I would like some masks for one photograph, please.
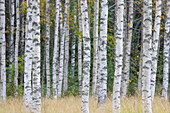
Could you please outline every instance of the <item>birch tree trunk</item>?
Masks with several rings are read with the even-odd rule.
[[[61,35],[60,48],[60,60],[59,71],[58,86],[58,96],[61,97],[62,89],[62,84],[63,76],[64,62],[64,46],[65,32],[66,21],[67,15],[67,9],[66,11],[68,2],[66,1],[65,5],[64,20],[64,25],[63,27],[62,20],[62,9],[60,4],[60,28],[61,32],[60,30]]]
[[[157,0],[156,3],[156,8],[155,17],[154,30],[152,42],[152,65],[151,72],[152,70],[151,75],[151,92],[152,100],[153,102],[155,91],[156,78],[157,68],[158,55],[159,39],[160,33],[161,17],[161,7],[162,3],[161,5],[161,0]]]
[[[123,12],[124,8],[124,0],[117,0],[116,13],[116,33],[115,35],[116,39],[116,43],[115,60],[115,72],[114,77],[113,94],[113,112],[116,113],[120,113],[120,95],[121,79],[122,73],[123,57],[123,22],[124,18],[123,20],[124,10]]]
[[[130,59],[131,47],[131,43],[133,28],[133,0],[130,0],[128,4],[127,2],[126,8],[127,6],[128,13],[127,18],[128,16],[127,23],[129,23],[125,25],[127,25],[127,38],[124,43],[125,47],[124,45],[125,48],[123,49],[125,50],[124,53],[125,55],[124,60],[123,75],[122,80],[123,78],[122,83],[122,91],[121,93],[122,97],[125,97],[127,92],[127,88],[129,84],[129,80],[130,68]]]
[[[27,12],[26,21],[25,32],[26,30],[25,37],[25,59],[24,63],[25,61],[24,68],[24,99],[23,97],[25,104],[25,106],[31,108],[32,96],[31,83],[31,79],[32,63],[32,42],[33,44],[32,40],[33,42],[32,31],[32,13],[31,9],[32,7],[32,3],[31,1],[27,1]]]
[[[44,87],[43,89],[44,83],[44,79],[46,72],[46,50],[44,45],[44,51],[43,49],[44,54],[43,59],[43,66],[42,64],[43,69],[41,83],[41,95],[43,98],[44,94]],[[45,43],[45,42],[44,41],[44,43]]]
[[[1,89],[0,93],[0,96],[3,100],[4,102],[6,99],[6,48],[5,33],[5,0],[0,0],[0,35],[1,33],[0,38],[0,53],[1,51],[0,56],[0,76],[1,74],[0,79],[0,91]]]
[[[18,53],[19,45],[20,31],[20,16],[19,9],[20,3],[19,5],[19,0],[16,0],[16,26],[17,24],[16,28],[16,32],[15,47],[15,72],[14,81],[16,88],[17,89],[18,89]],[[17,95],[17,90],[16,92]]]
[[[25,33],[24,29],[25,30],[24,28],[25,24],[25,12],[22,12],[21,15],[21,56],[23,59],[24,53],[25,39],[24,35]],[[20,74],[20,79],[22,85],[23,83],[24,75],[24,71],[23,73],[24,69]],[[23,0],[22,3],[22,7],[24,7],[25,0]],[[22,62],[22,66],[24,67],[24,62]]]
[[[142,92],[143,108],[143,112],[146,113],[152,113],[151,96],[150,84],[151,76],[151,66],[152,60],[151,56],[152,50],[152,44],[151,46],[152,38],[152,0],[144,0],[143,3],[143,61],[142,78]]]
[[[58,62],[59,53],[58,48],[59,50],[59,42],[58,44],[59,40],[59,34],[58,36],[59,32],[59,28],[58,30],[59,26],[59,9],[60,5],[59,4],[59,0],[56,0],[56,11],[55,26],[55,31],[54,46],[53,61],[53,98],[57,99],[57,76],[59,61]]]
[[[82,19],[81,15],[82,17],[81,10],[81,6],[80,1],[82,0],[78,0],[78,8],[79,6],[78,10],[79,8],[78,13],[79,17],[78,15],[79,23],[79,31],[78,46],[78,73],[79,87],[79,92],[81,95],[82,89]]]
[[[99,15],[99,0],[95,0],[94,3],[94,21],[93,26],[94,24],[93,31],[93,73],[92,88],[92,95],[95,96],[96,96],[96,89],[97,79],[97,75],[98,65],[97,67],[98,63],[98,23],[99,19],[98,21]]]
[[[65,27],[66,32],[64,33],[66,33],[65,36],[65,52],[64,67],[64,88],[63,88],[65,93],[66,90],[67,92],[68,86],[68,70],[69,56],[69,15],[70,5],[69,4],[70,0],[65,1],[67,2],[66,5],[66,9],[64,10],[68,10],[66,12],[67,17],[66,18],[66,27],[65,25],[66,29]]]
[[[98,104],[100,105],[105,109],[106,100],[107,92],[107,27],[108,23],[107,25],[108,15],[108,0],[102,0],[101,3],[101,9],[100,26],[100,30],[99,47],[99,63],[101,64],[99,68],[99,87]]]
[[[41,113],[41,93],[40,76],[40,0],[33,0],[31,1],[32,5],[31,9],[32,13],[32,25],[33,29],[32,27],[33,45],[33,76],[32,83],[33,81],[32,86],[33,84],[32,89],[33,87],[32,92],[33,90],[32,95],[32,112],[35,113]]]
[[[12,70],[13,66],[12,63],[14,60],[14,20],[15,20],[14,16],[15,18],[14,14],[15,16],[15,11],[14,6],[15,8],[14,4],[15,6],[14,1],[15,0],[11,0],[11,15],[10,19],[11,25],[10,33],[11,37],[10,35],[9,49],[9,68],[11,69],[8,76],[9,82],[13,81],[12,80],[12,72],[13,74]]]
[[[141,97],[142,91],[142,75],[143,63],[143,59],[142,61],[143,57],[143,31],[142,29],[141,32],[141,43],[140,56],[139,69],[138,82],[138,93]],[[143,27],[141,28],[143,29]]]
[[[170,48],[170,0],[167,0],[167,3],[166,16],[165,28],[164,45],[163,61],[164,62],[163,71],[163,83],[162,94],[162,98],[166,100],[168,99],[168,87],[169,71],[169,64]]]
[[[45,40],[46,44],[45,42],[46,49],[45,47],[46,51],[46,79],[47,87],[46,98],[49,98],[50,96],[50,64],[49,55],[50,49],[49,51],[50,43],[50,8],[49,10],[50,7],[49,2],[51,1],[47,0],[46,1],[46,36]]]
[[[72,49],[71,60],[71,64],[72,76],[74,79],[75,67],[75,49],[76,35],[76,23],[77,19],[76,14],[77,10],[76,12],[76,7],[74,6],[76,6],[75,2],[77,1],[73,0],[74,8],[74,12],[75,10],[74,15],[74,28],[73,35],[72,39],[73,37],[72,42]]]
[[[89,22],[88,17],[89,19],[88,12],[87,0],[81,0],[81,8],[82,18],[83,28],[82,26],[83,34],[83,64],[84,62],[83,67],[83,76],[82,91],[82,113],[89,113],[89,90],[90,74],[90,54],[91,48],[90,41],[89,26]]]

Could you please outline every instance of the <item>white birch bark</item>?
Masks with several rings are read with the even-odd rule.
[[[6,43],[5,39],[6,41],[5,36],[5,0],[0,0],[0,35],[1,33],[0,38],[0,53],[1,51],[0,56],[0,96],[3,100],[4,102],[6,99]]]
[[[16,32],[15,47],[15,71],[14,82],[16,89],[18,88],[18,53],[19,45],[20,31],[20,14],[19,9],[20,3],[19,5],[19,0],[16,0]],[[17,93],[17,92],[16,90],[16,95]]]
[[[161,0],[157,0],[156,2],[155,15],[154,30],[152,42],[152,65],[151,72],[152,70],[151,75],[151,85],[150,83],[151,87],[151,90],[152,102],[154,98],[155,89],[156,79],[157,67],[158,55],[159,39],[160,33],[161,17],[161,7],[162,3],[161,5]]]
[[[67,91],[68,87],[68,70],[69,56],[69,15],[70,5],[69,4],[70,0],[66,0],[67,4],[66,2],[66,9],[64,9],[68,11],[65,12],[67,16],[66,19],[66,24],[65,28],[66,26],[65,31],[66,29],[65,36],[65,52],[64,67],[64,87],[63,88],[64,92]]]
[[[50,63],[49,56],[50,48],[49,50],[50,46],[50,8],[49,10],[50,6],[50,3],[49,2],[51,1],[47,0],[46,1],[46,33],[45,44],[46,48],[45,46],[46,54],[46,80],[47,86],[46,90],[47,88],[46,94],[46,98],[49,98],[50,96]]]
[[[58,85],[58,96],[61,97],[62,89],[62,83],[64,72],[63,73],[64,65],[64,46],[65,32],[66,21],[67,13],[66,7],[68,3],[67,4],[67,0],[65,4],[64,21],[64,24],[62,24],[62,13],[61,4],[60,7],[60,31],[61,35],[60,33],[61,38],[60,45],[60,61],[59,70]]]
[[[81,96],[82,88],[82,19],[81,15],[82,17],[81,10],[81,6],[80,1],[82,0],[78,0],[78,8],[79,6],[78,10],[78,13],[79,17],[78,15],[79,23],[79,31],[78,46],[78,73],[79,87],[79,92]]]
[[[11,24],[10,35],[9,50],[9,68],[14,68],[13,67],[13,65],[12,64],[14,60],[14,23],[15,19],[14,16],[15,18],[14,14],[15,16],[15,11],[14,6],[15,8],[14,4],[15,6],[14,1],[15,0],[11,0],[11,13],[10,17],[11,15],[10,20]],[[9,73],[8,78],[9,82],[13,81],[12,80],[12,76],[13,72],[12,74],[12,69],[11,69]]]
[[[33,36],[32,34],[33,40],[33,73],[32,86],[33,84],[32,89],[32,112],[35,113],[41,113],[41,93],[40,76],[40,0],[31,0],[32,5],[31,9],[32,13],[32,28],[33,26],[32,32]]]
[[[117,0],[116,13],[116,33],[115,35],[116,39],[116,43],[115,60],[115,72],[114,77],[113,94],[113,112],[116,113],[120,113],[120,95],[121,79],[122,73],[123,57],[123,19],[124,21],[123,17],[124,11],[123,12],[124,8],[124,0]]]
[[[99,16],[99,0],[95,0],[94,3],[94,21],[93,26],[94,24],[93,31],[93,73],[92,88],[92,95],[95,96],[96,96],[96,91],[97,77],[98,63],[98,24],[99,18],[98,20]]]
[[[76,35],[76,20],[77,22],[76,18],[77,20],[76,13],[74,13],[74,28],[73,35],[72,39],[73,37],[72,42],[72,47],[71,60],[71,66],[72,76],[74,79],[75,67],[75,49],[76,45],[75,47]],[[74,11],[77,12],[75,6],[76,6],[75,2],[77,1],[73,0],[74,7]]]
[[[143,59],[142,61],[143,57],[143,30],[141,30],[141,43],[140,56],[139,69],[138,82],[138,94],[141,95],[142,93],[142,75],[143,63]],[[143,28],[142,27],[142,29],[143,29]]]
[[[22,12],[21,15],[21,54],[22,52],[21,56],[25,55],[24,54],[25,38],[24,36],[25,32],[24,30],[26,29],[24,29],[25,25],[25,12]],[[20,79],[22,85],[24,77],[24,72],[22,71],[20,75]],[[24,62],[22,62],[22,66],[24,66]],[[25,0],[21,1],[24,3],[25,3]],[[24,4],[22,4],[22,7],[24,7]]]
[[[89,26],[89,22],[88,17],[89,19],[88,12],[87,0],[81,0],[81,7],[82,19],[83,27],[82,25],[83,31],[83,76],[82,91],[82,113],[89,113],[89,86],[90,84],[89,85],[90,79],[90,54],[91,48],[90,41]]]
[[[58,50],[59,46],[59,42],[58,44],[59,40],[59,0],[56,0],[56,11],[55,26],[55,30],[54,45],[53,60],[53,98],[57,99],[57,76],[59,61],[58,60],[59,54]]]
[[[32,10],[31,12],[32,3],[31,1],[27,1],[27,10],[26,21],[25,32],[26,30],[25,37],[25,56],[24,63],[25,61],[24,68],[24,99],[23,97],[25,105],[25,106],[31,108],[32,97],[31,92],[32,94],[31,85],[31,79],[32,63]]]
[[[163,68],[163,83],[162,94],[162,98],[166,100],[168,99],[168,87],[169,71],[169,65],[170,49],[170,0],[167,0],[167,4],[166,15],[165,30],[164,37],[164,45],[163,60],[164,63]]]
[[[130,0],[127,6],[126,5],[128,12],[127,18],[128,17],[127,23],[129,23],[125,25],[127,25],[127,39],[125,39],[124,46],[125,44],[124,48],[125,46],[124,51],[125,49],[124,53],[125,57],[124,55],[124,64],[123,71],[123,75],[122,80],[123,78],[122,83],[122,91],[121,93],[122,97],[125,97],[127,92],[127,88],[129,84],[129,80],[130,68],[130,59],[131,47],[131,43],[133,28],[133,0]]]
[[[108,15],[108,0],[102,0],[101,3],[101,9],[100,26],[100,30],[99,47],[99,63],[101,64],[99,68],[99,87],[98,104],[100,105],[105,109],[106,100],[107,92],[107,27],[108,23],[107,25]]]
[[[142,78],[142,92],[143,108],[143,112],[146,113],[152,113],[151,96],[150,84],[151,76],[151,66],[152,60],[151,56],[152,50],[152,0],[144,0],[143,3],[143,61]]]

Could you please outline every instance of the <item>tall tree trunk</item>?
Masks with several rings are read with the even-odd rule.
[[[23,59],[24,53],[25,39],[24,35],[24,31],[25,21],[24,23],[25,19],[25,14],[23,11],[21,14],[21,56]],[[21,74],[20,72],[20,84],[24,84],[23,83],[24,72],[23,71],[25,70],[22,70]],[[25,0],[23,0],[22,3],[22,7],[24,7]],[[24,67],[24,62],[22,62],[22,66]]]
[[[6,99],[6,43],[5,39],[6,41],[5,36],[5,0],[0,0],[0,35],[1,33],[0,38],[0,76],[1,74],[0,79],[0,96],[3,100],[4,102]]]
[[[100,26],[100,30],[99,47],[99,61],[100,65],[99,70],[99,91],[98,100],[98,104],[105,108],[106,101],[107,91],[107,27],[108,23],[107,25],[108,15],[108,0],[102,0],[101,3],[101,9]]]
[[[14,17],[15,13],[15,11],[14,6],[15,8],[14,4],[15,6],[14,1],[15,0],[11,0],[11,14],[10,18],[11,26],[10,33],[11,37],[10,35],[9,49],[9,65],[10,71],[8,77],[9,82],[12,82],[12,77],[13,71],[12,73],[13,64],[12,64],[14,60],[14,23],[15,17],[14,19],[15,15]]]
[[[153,102],[155,91],[156,78],[157,68],[158,55],[159,39],[160,33],[161,17],[161,7],[162,3],[161,5],[161,0],[157,0],[156,3],[155,21],[154,26],[154,30],[152,44],[152,65],[151,72],[152,70],[151,75],[151,92],[152,100]]]
[[[123,12],[124,8],[124,0],[117,0],[116,13],[116,33],[115,35],[116,39],[116,43],[115,60],[115,73],[114,77],[113,94],[113,112],[115,113],[119,113],[120,111],[120,95],[121,79],[122,73],[123,57],[123,22],[124,18],[123,20],[124,10]]]
[[[166,101],[167,100],[168,94],[168,87],[169,71],[169,65],[170,49],[170,0],[167,0],[167,3],[166,16],[165,28],[164,45],[163,62],[164,60],[163,73],[163,82],[162,95],[162,99],[163,97]]]
[[[50,6],[49,2],[51,1],[47,0],[46,0],[46,34],[45,43],[46,49],[45,47],[46,53],[46,79],[47,83],[46,81],[47,85],[46,98],[49,98],[50,96],[50,63],[49,56],[50,48],[49,50],[50,46],[50,8],[49,10]]]
[[[17,24],[16,28],[16,32],[15,47],[15,72],[14,81],[16,88],[17,89],[18,89],[18,53],[19,45],[20,31],[20,16],[19,9],[20,3],[19,5],[19,0],[16,0],[16,26]],[[17,90],[16,92],[17,95]]]
[[[121,96],[124,97],[126,96],[126,88],[127,84],[126,86],[127,82],[128,84],[126,74],[124,74],[124,67],[127,68],[126,65],[126,63],[125,63],[127,59],[126,56],[127,58],[126,54],[127,56],[126,52],[127,48],[126,49],[127,43],[126,41],[128,40],[127,34],[128,30],[127,32],[128,28],[127,30],[128,22],[127,24],[128,20],[127,21],[128,15],[127,17],[128,13],[128,10],[127,12],[128,8],[127,0],[124,0],[124,16],[123,14],[124,18],[124,22],[123,20],[124,25],[123,30],[123,48],[124,46],[123,53],[123,65],[122,70],[121,85]]]
[[[74,27],[72,28],[74,28],[73,32],[73,36],[72,39],[73,37],[72,42],[72,49],[71,60],[71,64],[72,76],[74,79],[75,67],[75,49],[76,45],[75,47],[76,37],[76,24],[77,18],[76,14],[77,16],[76,11],[77,13],[76,7],[76,3],[75,2],[77,1],[73,0],[74,8],[74,12],[75,10],[74,15]]]
[[[124,46],[125,47],[124,50],[125,50],[124,53],[125,56],[124,57],[123,72],[122,83],[122,89],[121,93],[122,97],[125,97],[127,92],[127,88],[129,84],[129,80],[130,68],[130,59],[131,47],[131,43],[133,28],[133,0],[130,0],[128,4],[127,2],[126,8],[127,6],[128,13],[127,18],[128,16],[127,21],[127,38],[125,39]]]
[[[90,41],[89,26],[89,22],[88,18],[89,20],[88,11],[87,0],[81,0],[81,6],[82,20],[83,36],[83,75],[82,92],[82,113],[89,113],[89,86],[90,84],[89,85],[90,79],[90,60],[91,46]]]
[[[140,56],[139,69],[138,82],[138,93],[141,97],[142,91],[142,75],[143,63],[143,59],[142,61],[143,57],[143,28],[142,26],[141,35],[141,43]]]
[[[79,6],[78,11],[78,13],[79,17],[78,15],[79,23],[79,31],[78,46],[78,74],[79,88],[79,92],[81,96],[82,88],[82,17],[81,10],[81,6],[80,1],[82,0],[78,0],[78,8]]]
[[[33,77],[32,86],[33,84],[32,89],[33,87],[32,92],[32,112],[35,113],[33,112],[37,113],[41,113],[41,93],[40,76],[40,0],[33,0],[31,1],[32,5],[31,9],[32,11],[32,25],[33,47]]]
[[[152,44],[151,46],[152,38],[152,0],[144,0],[143,3],[143,61],[142,78],[142,92],[143,108],[143,112],[146,113],[152,113],[151,96],[150,84],[151,76],[151,66],[152,60],[151,56],[152,50]]]
[[[32,63],[32,42],[33,44],[32,40],[33,42],[32,38],[33,40],[32,33],[32,12],[31,10],[32,6],[31,1],[27,1],[27,11],[26,22],[25,31],[26,29],[25,38],[25,59],[24,63],[25,61],[24,68],[24,97],[23,97],[25,104],[25,106],[30,108],[31,106],[32,99],[31,80]]]
[[[59,60],[58,62],[59,53],[58,48],[59,50],[59,6],[60,8],[59,0],[56,0],[56,11],[55,26],[55,31],[54,46],[53,61],[53,98],[57,99],[57,78],[58,70]]]
[[[64,24],[62,24],[62,10],[60,6],[60,28],[61,32],[60,30],[61,35],[60,50],[60,60],[59,71],[58,86],[58,96],[61,97],[62,89],[62,84],[63,76],[64,62],[64,46],[65,32],[66,21],[67,15],[67,9],[68,1],[66,1],[65,4],[64,21]]]
[[[64,92],[67,91],[68,87],[68,69],[69,55],[69,15],[70,5],[69,4],[70,0],[65,1],[68,3],[66,3],[67,5],[65,10],[67,10],[66,24],[65,28],[66,26],[65,31],[66,29],[65,36],[65,52],[64,67],[64,87],[63,88]]]
[[[99,0],[95,0],[94,3],[94,21],[93,26],[94,24],[93,31],[93,73],[92,88],[92,95],[95,96],[96,96],[96,89],[97,79],[97,75],[98,65],[97,67],[98,63],[98,24],[99,18],[98,20],[99,16]]]

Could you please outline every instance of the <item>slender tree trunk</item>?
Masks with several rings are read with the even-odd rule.
[[[116,47],[115,56],[116,54],[115,59],[115,73],[114,77],[113,94],[113,112],[115,113],[119,113],[120,111],[120,95],[121,79],[122,73],[123,57],[123,19],[124,21],[123,17],[124,11],[123,12],[124,8],[124,0],[117,0],[116,13],[116,37],[115,35],[116,39]]]
[[[56,0],[56,11],[55,26],[55,31],[54,46],[53,61],[53,98],[57,99],[57,76],[59,61],[58,62],[59,53],[58,48],[59,50],[59,42],[58,44],[59,40],[59,6],[60,8],[59,0]]]
[[[78,8],[79,6],[78,10],[79,8],[78,12],[79,16],[78,15],[79,23],[79,31],[78,46],[78,73],[79,87],[79,92],[81,95],[82,89],[82,20],[81,7],[80,0],[78,0]]]
[[[105,109],[106,100],[107,94],[107,27],[108,23],[107,25],[108,15],[108,0],[102,0],[101,3],[101,9],[100,26],[100,30],[99,47],[99,61],[100,65],[99,72],[99,88],[98,103],[100,106],[101,104],[104,109]]]
[[[0,53],[1,51],[0,56],[0,76],[1,74],[0,79],[0,96],[3,100],[4,102],[6,99],[6,43],[5,39],[6,41],[5,36],[5,0],[0,0],[0,35],[1,33],[0,38]]]
[[[64,92],[67,91],[68,87],[68,69],[69,55],[69,15],[70,5],[69,4],[70,0],[65,1],[67,2],[66,5],[66,9],[64,10],[67,10],[66,15],[67,13],[66,22],[66,27],[65,25],[66,29],[65,27],[66,32],[64,33],[66,33],[65,36],[65,52],[64,67],[64,88],[63,86]]]
[[[76,11],[76,6],[75,2],[77,1],[73,0],[74,8],[75,13],[74,14],[74,26],[73,35],[72,39],[73,37],[72,44],[72,49],[71,60],[71,64],[72,76],[74,79],[75,67],[75,49],[76,45],[75,47],[76,37],[76,27],[77,15],[76,17],[77,13],[76,15],[77,9]]]
[[[81,0],[81,8],[82,18],[83,38],[83,64],[84,62],[83,67],[83,76],[82,91],[82,113],[89,113],[89,88],[90,82],[89,84],[90,80],[90,58],[91,48],[90,41],[89,26],[89,22],[88,18],[89,20],[88,11],[87,0]]]
[[[127,55],[126,52],[127,50],[126,45],[127,47],[127,42],[126,42],[128,39],[127,34],[128,30],[127,32],[128,28],[127,30],[128,22],[127,24],[128,20],[127,21],[128,15],[127,17],[128,13],[128,10],[127,12],[128,7],[127,0],[124,0],[124,16],[123,14],[124,18],[124,22],[122,23],[124,23],[123,32],[123,48],[124,46],[123,53],[123,65],[122,70],[121,85],[121,96],[124,97],[126,96],[126,87],[128,82],[127,79],[126,74],[124,74],[124,67],[127,68],[126,66],[126,62],[127,58],[126,59]]]
[[[60,27],[61,31],[60,30],[61,35],[60,50],[60,60],[59,71],[58,86],[58,96],[61,97],[62,89],[62,83],[64,72],[63,73],[64,65],[64,46],[65,32],[66,21],[67,15],[67,6],[69,2],[67,1],[66,0],[65,5],[64,20],[64,25],[63,27],[62,20],[62,11],[61,10],[62,10],[60,6]]]
[[[41,93],[40,76],[40,0],[33,0],[31,1],[32,5],[31,9],[32,11],[32,25],[33,29],[32,27],[33,45],[33,78],[32,80],[33,84],[32,89],[33,87],[32,92],[33,90],[32,97],[32,112],[35,113],[41,113]]]
[[[32,96],[31,83],[31,79],[32,63],[32,42],[33,44],[32,39],[33,39],[32,34],[32,12],[31,10],[32,6],[31,1],[27,1],[27,11],[26,22],[25,31],[26,29],[25,38],[25,59],[24,63],[25,61],[24,68],[24,99],[23,97],[25,104],[25,106],[31,108]]]
[[[11,15],[10,19],[11,25],[10,33],[11,37],[10,35],[9,49],[9,65],[10,71],[8,76],[9,82],[12,82],[12,77],[13,71],[12,73],[13,64],[12,64],[14,60],[14,23],[15,17],[14,19],[15,11],[14,6],[15,8],[14,4],[15,6],[14,1],[15,0],[11,0]]]
[[[138,93],[141,97],[142,91],[142,75],[143,63],[143,59],[142,61],[143,57],[143,30],[141,30],[141,45],[140,56],[139,69],[138,82]],[[142,27],[142,29],[143,29],[143,28]]]
[[[24,35],[24,31],[25,21],[24,23],[25,19],[25,14],[23,11],[21,14],[21,56],[23,59],[24,53],[25,39]],[[21,83],[19,84],[23,84],[24,70],[20,73],[20,79]],[[24,62],[22,62],[22,66],[24,67]],[[24,3],[25,1],[26,0],[21,1]],[[23,6],[21,7],[24,7],[24,4],[22,4]]]
[[[99,0],[95,0],[94,3],[94,21],[93,26],[94,24],[93,31],[93,73],[92,88],[92,95],[95,96],[96,96],[96,89],[97,79],[97,75],[98,65],[97,67],[98,63],[98,24],[99,18],[98,20],[99,16]]]
[[[125,44],[124,48],[125,46],[124,56],[125,54],[124,59],[123,71],[122,84],[122,89],[121,93],[122,97],[125,97],[127,92],[127,88],[129,84],[129,80],[130,68],[130,59],[131,47],[131,43],[133,28],[133,0],[130,0],[128,4],[127,2],[127,6],[126,6],[128,11],[128,15],[127,15],[128,17],[127,22],[126,26],[127,24],[127,39],[125,39],[124,46]]]
[[[44,45],[44,50],[43,63],[43,70],[41,84],[41,95],[43,98],[44,94],[44,86],[43,88],[44,84],[44,79],[46,71],[46,50]]]
[[[161,0],[157,0],[156,3],[155,21],[154,26],[154,30],[152,44],[152,65],[151,72],[152,70],[151,75],[151,92],[152,100],[153,102],[155,91],[156,78],[157,68],[158,55],[159,39],[160,33],[161,17],[161,7],[162,3],[161,5]]]
[[[151,77],[151,73],[152,53],[151,55],[152,51],[152,44],[151,46],[152,38],[152,0],[144,0],[143,3],[143,61],[142,78],[142,92],[143,108],[143,112],[146,113],[152,113],[151,96],[150,83]]]
[[[50,46],[50,8],[49,10],[50,6],[49,2],[51,1],[47,0],[46,0],[46,34],[45,43],[46,49],[45,47],[46,53],[46,74],[47,88],[46,87],[47,91],[46,94],[46,98],[49,98],[50,96],[50,62],[49,58]]]
[[[14,82],[17,90],[18,86],[18,53],[19,45],[20,31],[20,16],[19,9],[20,3],[19,5],[19,0],[16,0],[16,26],[17,24],[16,28],[16,32],[15,47],[15,71]],[[16,93],[17,95],[17,92]]]
[[[167,0],[167,3],[166,16],[165,28],[164,45],[163,62],[164,60],[163,73],[163,83],[162,94],[162,98],[166,100],[168,99],[168,87],[169,71],[169,65],[170,49],[170,0]]]

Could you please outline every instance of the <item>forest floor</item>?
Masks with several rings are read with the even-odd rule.
[[[66,97],[58,99],[57,101],[53,99],[48,99],[42,98],[42,109],[41,107],[42,113],[81,113],[81,100],[79,97],[69,96],[71,97]],[[22,102],[22,98],[15,99],[13,98],[8,98],[6,102],[4,104],[1,100],[0,107],[0,113],[28,113],[30,112],[26,112],[26,110]],[[128,97],[130,98],[121,99],[121,113],[142,113],[142,102],[141,98],[137,97]],[[153,104],[153,113],[170,113],[170,103],[163,100],[159,97],[155,97]],[[90,109],[90,113],[102,113],[100,109],[97,109],[97,101],[91,98],[90,96],[90,104],[89,102]],[[112,97],[108,97],[110,98],[107,98],[106,109],[106,113],[112,113]]]

